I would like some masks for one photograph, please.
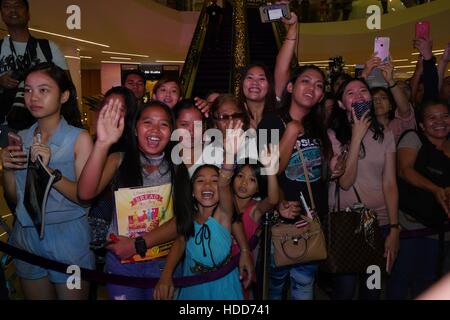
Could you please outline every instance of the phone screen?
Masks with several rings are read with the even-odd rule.
[[[22,140],[20,136],[12,132],[9,132],[8,135],[8,145],[11,146],[18,146],[22,147]]]
[[[283,15],[282,13],[282,9],[280,8],[278,9],[274,9],[268,10],[269,19],[272,20],[276,20],[281,19]]]

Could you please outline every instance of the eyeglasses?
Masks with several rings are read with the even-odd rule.
[[[233,120],[242,119],[244,118],[244,113],[234,113],[232,114],[228,114],[230,115],[224,114],[215,114],[214,116],[214,120],[219,121],[229,121]]]

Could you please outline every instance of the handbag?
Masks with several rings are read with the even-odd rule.
[[[335,198],[335,207],[328,212],[327,218],[324,222],[326,232],[327,248],[328,255],[326,260],[321,264],[321,269],[327,272],[336,273],[366,273],[368,265],[378,265],[383,271],[384,261],[384,242],[375,212],[364,205],[355,187],[353,187],[354,192],[358,201],[351,207],[341,210],[340,205],[339,185],[336,183]]]
[[[275,267],[280,267],[326,259],[327,255],[325,237],[317,214],[313,214],[313,218],[301,214],[301,218],[307,222],[305,226],[299,227],[295,224],[290,224],[279,222],[272,226],[271,230],[272,234],[271,238],[274,252]],[[303,168],[305,175],[311,206],[314,212],[316,208],[309,179],[308,171],[303,154],[300,148],[297,145],[297,151],[302,161]]]

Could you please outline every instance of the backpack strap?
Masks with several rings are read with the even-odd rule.
[[[50,44],[48,39],[37,39],[37,40],[42,51],[47,62],[52,62],[53,58],[53,56],[51,50]]]

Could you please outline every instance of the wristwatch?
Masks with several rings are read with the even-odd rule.
[[[54,175],[53,184],[54,184],[61,180],[62,178],[62,172],[61,174],[60,170],[56,169],[54,170],[53,170],[52,174]]]
[[[135,249],[138,254],[143,258],[146,256],[147,248],[147,246],[144,238],[140,236],[136,238],[135,239]]]

